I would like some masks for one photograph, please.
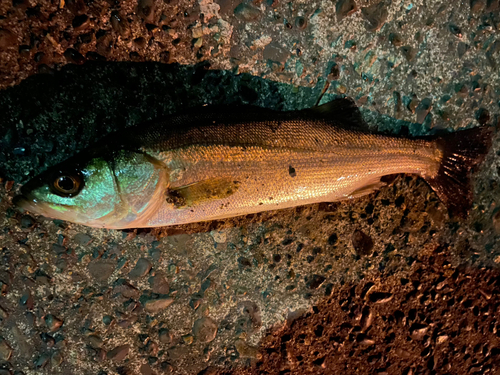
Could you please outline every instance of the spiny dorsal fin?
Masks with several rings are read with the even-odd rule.
[[[304,110],[304,112],[311,116],[334,122],[339,125],[349,128],[364,130],[369,130],[368,126],[365,122],[359,109],[352,98],[337,98],[322,105]]]

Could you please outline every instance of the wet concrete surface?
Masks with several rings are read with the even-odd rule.
[[[500,85],[498,75],[500,8],[497,1],[445,2],[435,1],[239,2],[74,1],[33,3],[27,0],[0,4],[0,102],[0,229],[1,257],[0,282],[0,374],[85,374],[339,373],[497,373],[499,353],[497,314],[500,252],[499,178],[498,139],[474,179],[475,201],[467,220],[453,218],[422,179],[398,175],[381,191],[353,201],[317,205],[226,220],[150,230],[100,230],[28,215],[14,209],[10,201],[21,183],[42,170],[76,153],[106,134],[205,103],[222,104],[247,103],[280,110],[305,108],[343,94],[354,97],[372,128],[389,133],[419,135],[498,122]]]

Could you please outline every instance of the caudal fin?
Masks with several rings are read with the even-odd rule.
[[[435,177],[426,179],[440,199],[448,208],[451,214],[465,217],[472,205],[473,197],[472,183],[470,178],[471,170],[483,161],[490,147],[492,138],[492,129],[488,127],[478,127],[453,133],[436,139],[436,143],[443,153],[443,157],[438,173]]]

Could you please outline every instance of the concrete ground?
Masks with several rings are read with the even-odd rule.
[[[25,214],[10,203],[20,185],[49,166],[68,158],[112,131],[127,132],[127,128],[201,104],[250,104],[281,110],[307,108],[341,95],[355,98],[371,128],[387,133],[415,136],[488,124],[497,129],[500,109],[500,2],[491,0],[451,1],[381,1],[377,0],[297,1],[168,0],[94,0],[18,0],[0,2],[0,277],[0,374],[214,374],[218,373],[293,374],[349,374],[498,373],[500,356],[499,297],[500,229],[498,136],[494,137],[492,149],[473,179],[475,195],[473,207],[467,219],[450,218],[444,205],[422,179],[398,175],[381,191],[352,201],[308,206],[232,219],[151,230],[101,230]]]

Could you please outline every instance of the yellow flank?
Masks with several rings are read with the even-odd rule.
[[[233,181],[229,178],[215,178],[194,183],[186,186],[182,186],[175,188],[169,188],[167,191],[167,201],[173,204],[175,208],[188,207],[195,207],[200,204],[205,202],[227,198],[236,192],[239,185],[239,181]]]

